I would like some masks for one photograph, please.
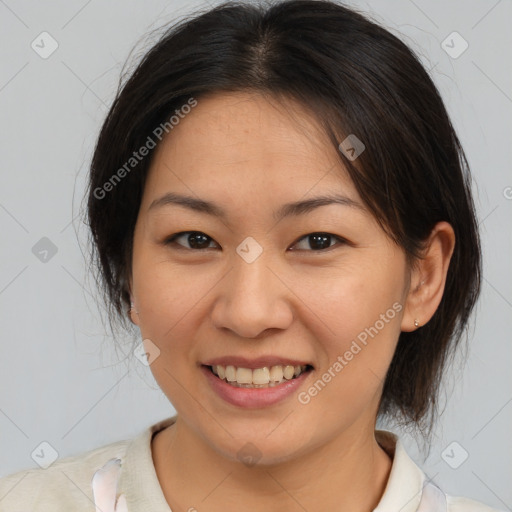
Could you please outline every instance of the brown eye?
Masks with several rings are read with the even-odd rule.
[[[295,245],[295,246],[299,245],[304,239],[303,247],[299,247],[298,251],[299,250],[312,250],[316,252],[328,249],[332,246],[331,242],[339,242],[343,244],[347,242],[345,240],[335,235],[327,233],[312,233],[302,237]]]
[[[166,245],[176,244],[186,249],[193,250],[201,250],[208,249],[211,242],[213,242],[213,239],[207,235],[201,232],[193,231],[177,233],[166,239],[165,244]],[[180,239],[185,240],[185,245],[176,241]]]

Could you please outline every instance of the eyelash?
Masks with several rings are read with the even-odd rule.
[[[164,240],[163,244],[167,246],[176,245],[180,250],[200,252],[213,249],[210,247],[200,249],[188,248],[176,243],[175,241],[182,236],[193,234],[203,235],[212,242],[214,240],[204,233],[199,231],[183,231],[172,235]],[[329,237],[338,241],[340,245],[349,245],[349,243],[346,239],[330,233],[322,232],[312,232],[301,237],[292,245],[295,245],[304,239],[306,239],[311,236],[318,235],[322,235],[326,237]],[[337,245],[332,245],[323,249],[299,249],[300,251],[313,252],[325,252],[330,250]]]

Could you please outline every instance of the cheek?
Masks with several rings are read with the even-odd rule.
[[[213,278],[210,271],[186,270],[167,261],[146,260],[137,262],[134,257],[134,283],[139,304],[139,325],[142,339],[149,339],[159,349],[159,354],[151,364],[150,369],[159,386],[177,411],[188,410],[190,397],[186,389],[196,397],[194,378],[191,380],[191,370],[196,364],[200,357],[196,340],[204,336],[198,332],[208,312],[207,296],[218,280]]]
[[[310,386],[297,398],[310,416],[322,418],[322,422],[329,425],[350,424],[367,412],[376,409],[388,368],[393,356],[400,331],[401,306],[398,292],[383,293],[363,280],[347,279],[343,287],[330,286],[315,307],[315,311],[319,311],[322,320],[330,326],[328,330],[317,319],[315,336],[322,352],[322,364]]]
[[[361,393],[373,394],[384,379],[395,350],[401,324],[404,279],[401,265],[395,265],[401,261],[390,259],[388,265],[381,265],[377,268],[372,264],[359,261],[357,267],[345,268],[339,273],[332,272],[330,280],[323,280],[322,288],[317,285],[316,292],[306,295],[309,308],[317,313],[309,327],[314,331],[318,340],[322,340],[321,345],[323,353],[322,369],[343,377],[331,380],[338,382],[330,388],[342,387],[341,393],[348,398]],[[301,295],[308,291],[303,288]]]
[[[354,338],[361,332],[375,324],[385,314],[385,320],[392,320],[385,325],[399,323],[397,307],[393,308],[393,303],[401,304],[403,297],[403,274],[390,266],[385,268],[381,266],[365,265],[362,260],[357,266],[345,267],[341,270],[329,270],[324,276],[318,275],[308,280],[302,279],[297,295],[304,298],[304,302],[317,316],[317,322],[319,326],[323,324],[332,339],[341,343],[345,340]]]
[[[209,292],[219,279],[212,275],[212,271],[198,266],[186,269],[182,266],[174,264],[169,261],[158,259],[150,254],[141,253],[140,257],[134,257],[133,267],[134,283],[134,289],[137,297],[141,335],[154,341],[162,351],[177,351],[181,344],[185,344],[190,338],[189,333],[196,328],[195,322]]]

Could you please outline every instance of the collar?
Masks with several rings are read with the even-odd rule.
[[[388,479],[383,495],[377,507],[373,512],[417,512],[420,501],[425,480],[425,475],[409,456],[406,451],[401,441],[396,434],[382,430],[375,430],[375,437],[378,443],[393,461],[392,467]]]
[[[152,457],[151,442],[153,435],[174,423],[178,416],[174,415],[150,426],[130,442],[123,457],[109,460],[101,470],[94,474],[93,485],[97,507],[102,499],[102,493],[108,494],[110,488],[113,495],[104,511],[125,512],[127,502],[131,509],[140,512],[152,512],[156,510],[164,512],[172,512],[166,501],[156,473]],[[375,430],[375,439],[393,461],[387,484],[380,502],[373,512],[425,512],[446,510],[446,495],[431,483],[427,482],[423,472],[408,455],[402,443],[396,434],[382,430]],[[115,507],[116,487],[121,494]],[[121,471],[121,465],[126,469]]]
[[[152,457],[151,442],[153,435],[171,425],[176,421],[176,415],[152,425],[137,437],[128,445],[123,464],[127,469],[121,472],[119,483],[120,492],[125,493],[127,502],[136,512],[153,512],[157,510],[163,512],[172,512],[165,498],[157,476]]]

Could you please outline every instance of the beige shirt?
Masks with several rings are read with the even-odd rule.
[[[117,509],[106,510],[102,506],[102,512],[124,511],[133,512],[172,512],[166,501],[158,480],[152,458],[151,445],[152,436],[175,421],[175,416],[163,420],[149,427],[133,439],[115,442],[81,454],[57,460],[45,470],[41,468],[24,470],[0,479],[0,512],[96,512],[92,481],[96,472],[110,461],[108,468],[119,467],[119,472],[110,472],[107,478],[114,477],[108,484],[112,486],[113,500],[123,495],[122,501],[126,500],[126,509],[120,503]],[[384,494],[374,512],[499,512],[483,504],[466,498],[447,496],[436,487],[429,483],[421,469],[409,457],[397,436],[391,432],[376,430],[376,439],[393,460],[392,468]],[[112,459],[120,459],[117,464],[112,464]],[[97,504],[99,493],[95,483]]]

